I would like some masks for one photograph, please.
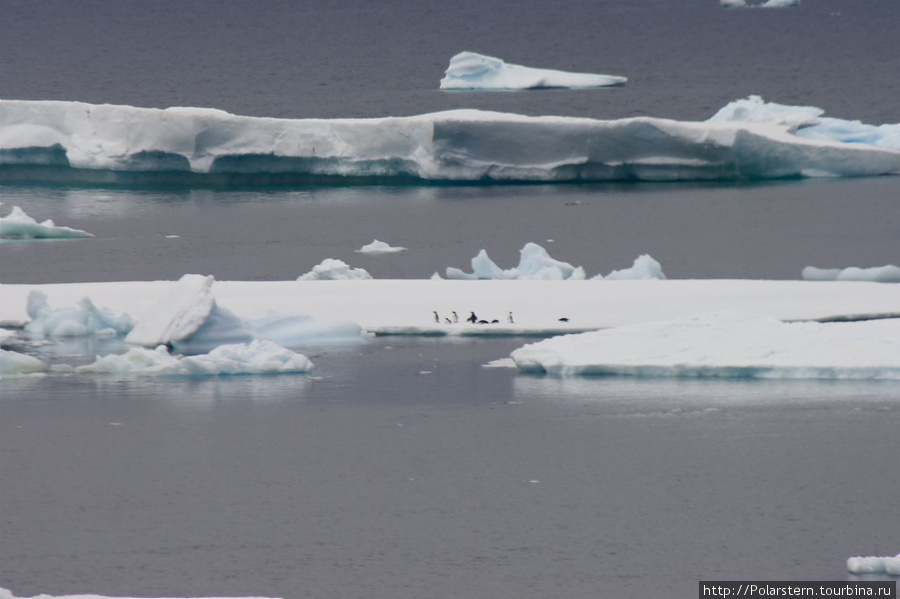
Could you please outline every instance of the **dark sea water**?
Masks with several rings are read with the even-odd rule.
[[[250,377],[181,381],[128,381],[83,377],[0,379],[0,586],[22,596],[87,592],[131,596],[265,595],[291,598],[610,598],[696,596],[698,580],[845,580],[844,559],[859,554],[892,555],[900,551],[900,487],[896,475],[900,389],[894,384],[593,379],[558,380],[481,367],[527,341],[378,339],[354,347],[303,349],[316,365],[315,377]],[[0,0],[0,98],[219,108],[240,114],[294,118],[405,115],[462,107],[605,118],[641,115],[704,120],[729,101],[755,93],[776,102],[819,106],[836,116],[877,124],[900,122],[900,3],[895,0],[807,0],[790,9],[724,9],[712,0],[361,2],[64,0]],[[1,213],[18,204],[34,217],[88,230],[96,239],[37,243],[0,242],[0,284],[175,278],[186,272],[212,273],[219,279],[292,279],[329,256],[366,268],[377,278],[423,278],[448,266],[464,267],[481,247],[503,266],[514,265],[520,247],[531,240],[593,275],[628,266],[642,252],[656,257],[670,278],[799,278],[803,266],[835,267],[898,264],[900,178],[740,184],[638,184],[546,186],[313,188],[245,190],[0,186]],[[441,93],[436,88],[451,55],[467,48],[531,66],[629,76],[628,86],[613,89],[511,93]],[[83,362],[94,348],[67,345],[33,350],[58,362]],[[410,248],[403,254],[377,258],[353,253],[374,238]]]

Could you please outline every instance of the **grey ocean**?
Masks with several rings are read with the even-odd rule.
[[[847,556],[900,552],[900,487],[896,475],[900,388],[891,383],[552,379],[481,367],[530,340],[377,339],[356,346],[303,348],[316,365],[315,377],[239,377],[173,382],[84,378],[0,379],[0,585],[18,595],[93,593],[116,596],[264,596],[294,598],[401,598],[694,597],[699,580],[845,580]],[[900,122],[900,4],[895,0],[808,0],[786,9],[725,9],[714,0],[379,2],[52,0],[0,0],[0,98],[216,108],[239,114],[292,118],[409,115],[463,107],[529,114],[613,118],[638,115],[703,120],[730,101],[753,94],[784,104],[820,106],[830,115],[875,124]],[[670,278],[799,279],[801,268],[898,264],[900,177],[725,183],[193,189],[1,185],[0,202],[96,234],[91,241],[0,243],[0,284],[171,279],[193,272],[240,280],[291,280],[329,256],[365,268],[378,278],[424,278],[449,266],[463,267],[483,247],[500,265],[514,265],[525,242],[540,242],[556,258],[584,266],[590,275],[626,267],[642,252],[656,257]],[[494,93],[442,93],[436,88],[452,54],[474,50],[531,66],[625,75],[629,85],[612,89]],[[88,343],[35,348],[34,353],[52,361],[79,362],[107,349]],[[411,249],[401,255],[367,256],[352,251],[375,237]]]

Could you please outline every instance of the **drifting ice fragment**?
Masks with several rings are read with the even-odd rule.
[[[591,88],[624,85],[627,81],[626,77],[598,74],[578,73],[534,68],[507,63],[501,59],[472,52],[464,51],[452,57],[444,77],[440,83],[440,89],[449,90],[514,90],[552,88]]]
[[[900,267],[892,265],[868,268],[850,267],[842,269],[824,269],[808,266],[802,270],[802,279],[813,281],[865,281],[889,283],[900,283]]]
[[[0,349],[0,377],[11,375],[30,374],[48,371],[48,366],[40,360],[30,356],[13,351]],[[2,590],[0,588],[0,599],[3,599]]]
[[[377,254],[402,252],[408,249],[404,247],[397,247],[391,246],[387,243],[376,239],[371,243],[363,246],[356,252],[361,253]]]
[[[632,267],[625,269],[613,271],[605,277],[606,280],[636,280],[659,279],[667,279],[662,270],[660,263],[647,254],[644,254],[635,259]],[[599,276],[597,278],[603,278]]]
[[[313,267],[311,271],[296,278],[299,281],[341,280],[372,279],[372,276],[365,270],[361,268],[352,268],[347,264],[341,260],[328,258],[324,260],[319,264]]]
[[[15,239],[69,239],[94,237],[94,235],[81,230],[56,226],[52,220],[48,219],[40,223],[28,215],[19,207],[15,205],[9,215],[0,218],[0,238]]]
[[[519,279],[542,280],[585,280],[585,273],[582,267],[575,267],[568,263],[554,260],[543,247],[535,243],[527,243],[520,251],[520,260],[518,266],[507,270],[502,269],[489,258],[486,250],[482,249],[471,261],[473,273],[466,273],[457,268],[451,267],[446,268],[446,278],[451,279],[467,280],[486,279],[514,280]]]
[[[892,557],[876,557],[872,556],[864,557],[850,557],[847,561],[847,569],[851,572],[857,574],[886,574],[900,576],[900,554]]]
[[[24,328],[27,333],[41,338],[93,336],[112,336],[128,333],[135,324],[128,314],[117,315],[107,308],[96,308],[89,298],[84,298],[75,306],[54,310],[49,306],[46,294],[36,290],[29,293],[27,301],[27,312],[31,320]]]

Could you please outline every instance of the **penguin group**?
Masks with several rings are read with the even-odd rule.
[[[480,318],[472,311],[470,311],[470,315],[465,319],[466,322],[474,324],[498,324],[500,321],[496,319],[489,320]],[[452,319],[446,316],[443,320],[444,324],[455,324],[459,323],[459,318],[456,311],[451,311]],[[442,322],[440,316],[437,311],[433,311],[433,315],[434,323],[439,324]],[[514,318],[511,310],[507,315],[506,319],[508,324],[515,324]]]

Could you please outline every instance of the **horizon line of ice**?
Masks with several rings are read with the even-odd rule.
[[[359,184],[398,182],[417,184],[471,182],[482,184],[525,182],[554,183],[629,180],[663,181],[761,179],[824,176],[868,176],[900,173],[900,125],[873,126],[816,116],[816,126],[798,127],[771,119],[769,103],[740,100],[740,110],[725,108],[707,122],[689,122],[649,117],[636,117],[613,120],[549,116],[535,117],[467,109],[404,117],[341,119],[283,119],[236,116],[220,110],[182,107],[158,109],[58,101],[0,100],[0,181],[73,181],[113,185],[179,183],[188,185]]]
[[[756,4],[751,4],[746,1],[748,0],[719,0],[722,6],[734,8],[779,8],[797,6],[800,4],[800,0],[765,0],[764,2]]]
[[[12,591],[4,588],[0,588],[0,599],[133,599],[126,597],[110,597],[101,595],[91,594],[61,595],[56,596],[45,594],[37,595],[30,598],[15,596]],[[235,597],[205,597],[197,599],[274,599],[276,598],[256,597],[247,597],[237,596]],[[165,598],[157,598],[160,599],[167,599]]]
[[[580,73],[530,67],[508,63],[502,59],[469,51],[463,51],[452,57],[439,86],[441,90],[504,91],[557,88],[584,89],[626,85],[627,77],[602,74]]]
[[[812,281],[864,281],[886,283],[900,283],[900,267],[893,265],[866,268],[854,267],[826,269],[809,266],[803,268],[801,274],[803,280]]]

